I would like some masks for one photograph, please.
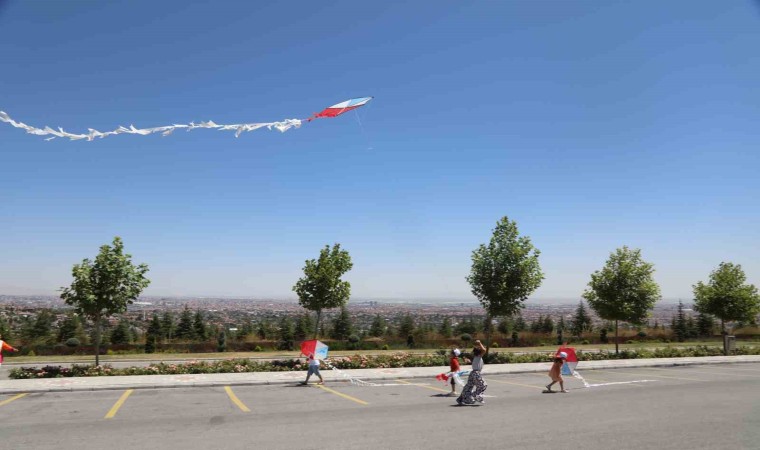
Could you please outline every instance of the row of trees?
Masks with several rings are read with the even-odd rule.
[[[489,242],[481,245],[472,252],[472,264],[467,280],[486,313],[484,324],[486,346],[490,347],[493,319],[517,317],[527,299],[541,284],[544,278],[539,262],[540,251],[534,247],[529,237],[520,235],[515,222],[504,216],[497,223]],[[124,253],[121,238],[115,237],[111,246],[103,245],[94,261],[86,259],[72,268],[72,286],[62,288],[61,298],[82,316],[93,322],[97,365],[103,320],[126,309],[151,282],[145,277],[149,267],[144,264],[134,265],[129,254]],[[617,353],[619,321],[641,326],[661,296],[659,287],[653,278],[654,266],[642,259],[640,250],[623,246],[612,253],[603,268],[593,273],[583,296],[599,317],[614,323]],[[317,315],[313,324],[301,323],[301,334],[307,325],[313,325],[313,336],[319,335],[323,310],[343,308],[332,328],[335,336],[352,336],[345,307],[350,297],[351,285],[341,278],[354,267],[350,255],[337,244],[321,249],[319,258],[307,260],[303,269],[304,275],[293,287],[301,306]],[[755,286],[746,284],[746,276],[739,265],[723,262],[711,273],[709,283],[699,282],[693,286],[696,311],[719,318],[723,332],[727,321],[753,321],[760,310],[760,297]],[[154,341],[166,333],[158,317],[154,317],[148,334]],[[585,320],[573,320],[571,333],[580,334],[590,323]],[[551,324],[545,318],[540,330],[548,330]],[[184,329],[182,333],[201,333]],[[220,344],[226,337],[219,335]]]

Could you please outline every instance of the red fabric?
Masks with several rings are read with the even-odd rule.
[[[321,112],[317,113],[312,117],[317,118],[332,118],[357,108],[364,105],[359,105],[357,106],[351,106],[344,108],[327,108]]]
[[[452,372],[456,372],[460,370],[460,365],[459,361],[457,357],[452,357],[451,361],[450,362],[450,367]]]
[[[559,357],[559,353],[564,351],[567,355],[566,361],[569,362],[578,362],[577,356],[573,347],[567,347],[561,346],[557,351],[555,355],[557,357]]]

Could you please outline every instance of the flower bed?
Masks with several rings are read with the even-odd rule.
[[[265,362],[247,359],[231,359],[218,361],[190,361],[180,364],[157,363],[142,367],[113,368],[109,365],[74,365],[70,368],[59,366],[48,366],[41,368],[31,368],[27,367],[15,368],[10,371],[9,378],[14,379],[139,375],[162,375],[291,371],[306,370],[307,366],[303,359],[278,360]],[[362,355],[328,358],[330,364],[339,369],[425,367],[445,366],[449,363],[445,355],[447,351],[443,350],[436,354],[418,355],[402,352],[384,355]],[[579,361],[621,359],[722,356],[721,348],[698,346],[697,347],[623,350],[617,355],[610,351],[592,352],[577,351]],[[488,356],[488,364],[550,362],[554,352],[520,354],[492,352]],[[736,349],[735,355],[760,355],[760,347],[743,346]],[[463,354],[463,364],[470,364],[469,354]]]

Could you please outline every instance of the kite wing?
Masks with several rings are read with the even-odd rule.
[[[564,352],[568,355],[562,367],[561,371],[562,375],[572,376],[577,366],[578,362],[577,356],[574,348],[570,347],[565,347],[563,346],[558,349],[555,356],[558,356],[560,352]]]
[[[242,133],[256,130],[262,128],[275,129],[283,133],[292,128],[299,128],[304,121],[309,122],[316,118],[331,118],[360,107],[369,102],[374,97],[366,97],[348,100],[329,107],[307,119],[287,119],[276,122],[225,124],[217,124],[212,121],[184,124],[175,124],[164,126],[145,128],[128,127],[121,126],[111,131],[101,132],[90,127],[87,133],[76,134],[67,132],[61,128],[54,129],[49,127],[39,128],[14,120],[6,113],[0,110],[0,121],[7,123],[14,127],[23,129],[30,134],[42,136],[50,136],[45,140],[51,140],[57,138],[68,138],[72,140],[79,140],[84,139],[88,141],[119,134],[147,135],[157,133],[167,136],[179,129],[190,131],[200,128],[214,129],[224,131],[235,131],[235,137],[239,137]]]
[[[357,98],[348,100],[331,106],[316,114],[309,119],[309,122],[315,118],[329,118],[336,117],[344,113],[358,108],[368,103],[374,97],[364,97],[362,98]]]
[[[315,359],[326,359],[329,347],[325,344],[318,340],[309,340],[302,342],[300,348],[301,354],[306,356],[313,355]]]

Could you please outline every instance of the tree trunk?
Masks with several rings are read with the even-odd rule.
[[[101,338],[101,316],[97,315],[95,319],[95,349],[96,353],[95,358],[95,365],[98,366],[99,364],[99,358]]]
[[[490,348],[491,340],[492,318],[490,314],[486,314],[485,331],[485,343],[486,351],[484,356],[484,360],[487,355],[488,355]]]
[[[617,356],[619,352],[618,333],[618,320],[615,320],[615,346],[616,356]]]
[[[315,331],[314,335],[314,339],[318,339],[318,335],[320,323],[321,315],[321,309],[320,309],[318,310],[317,311],[317,317]]]

